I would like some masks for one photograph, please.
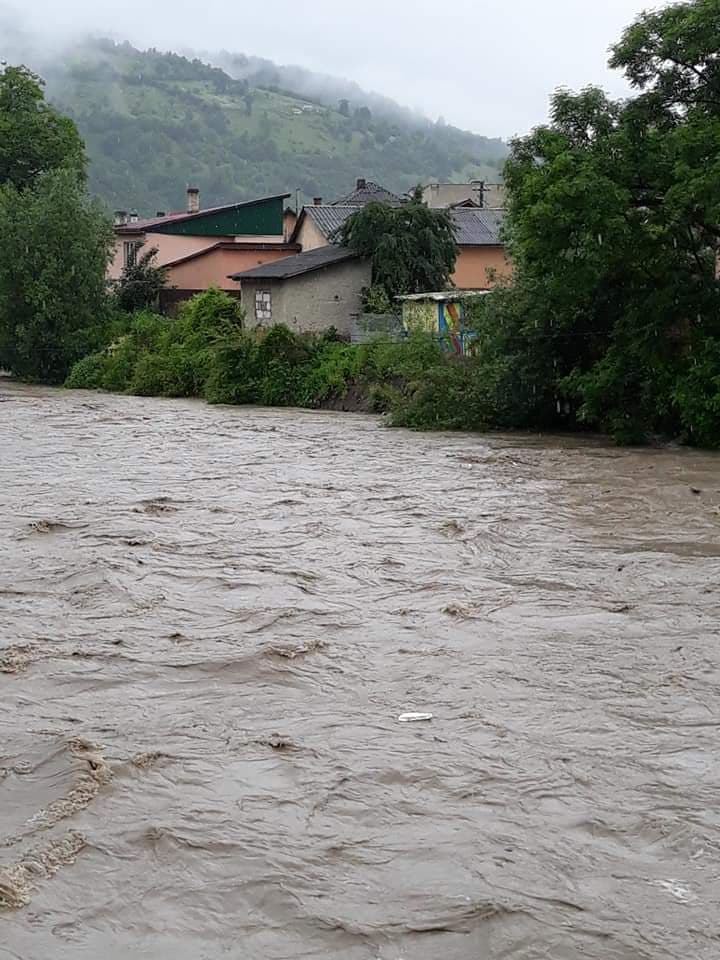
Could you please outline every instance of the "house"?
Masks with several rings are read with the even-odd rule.
[[[454,223],[459,252],[452,280],[456,287],[469,290],[486,289],[493,286],[499,280],[509,277],[511,273],[511,266],[506,256],[501,234],[504,215],[503,210],[482,208],[473,205],[452,207],[449,212]],[[363,207],[364,203],[360,202],[353,203],[337,202],[326,205],[319,198],[312,205],[303,207],[290,240],[300,246],[304,252],[316,249],[337,241],[339,231],[346,219]],[[369,202],[368,194],[359,189],[344,200],[354,199]],[[388,192],[372,183],[371,196],[378,197],[378,191]]]
[[[115,253],[109,272],[110,280],[118,280],[127,265],[135,262],[145,249],[158,248],[157,263],[168,267],[168,280],[162,303],[164,309],[213,285],[237,293],[237,287],[229,281],[228,275],[288,256],[301,248],[287,242],[286,231],[291,224],[283,205],[289,194],[204,209],[200,208],[199,193],[195,188],[188,188],[186,211],[169,214],[159,212],[154,218],[140,219],[134,213],[129,217],[122,211],[116,212],[115,233],[116,240]]]
[[[290,237],[290,242],[298,244],[303,252],[323,247],[336,241],[338,232],[348,217],[360,209],[361,205],[324,204],[319,198],[314,201],[313,205],[304,207],[299,216],[294,231]]]
[[[504,219],[504,211],[469,207],[456,207],[449,210],[454,226],[459,252],[452,280],[455,286],[462,290],[486,290],[511,276],[512,268],[506,254],[501,232]]]
[[[248,324],[264,326],[283,324],[297,331],[320,331],[334,326],[342,335],[350,336],[356,319],[362,309],[362,290],[371,284],[371,265],[349,250],[338,245],[326,245],[319,248],[259,266],[253,269],[233,274],[230,279],[240,286],[241,298]]]
[[[500,209],[504,208],[505,202],[505,185],[500,183],[489,183],[478,180],[467,183],[435,183],[425,186],[422,191],[423,200],[431,208],[446,208],[469,205],[481,208]]]

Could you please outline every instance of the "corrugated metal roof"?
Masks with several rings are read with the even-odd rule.
[[[305,206],[304,212],[318,228],[328,240],[332,241],[334,236],[350,215],[363,208],[359,205],[344,205],[332,204]]]
[[[344,247],[332,245],[320,248],[265,264],[246,271],[231,275],[230,279],[238,281],[249,280],[284,280],[299,276],[352,259],[356,258],[357,254]]]
[[[127,233],[144,232],[167,224],[198,219],[220,212],[248,207],[275,200],[288,198],[290,194],[278,195],[202,209],[196,213],[180,212],[174,212],[161,217],[147,218],[121,225],[115,228],[116,233],[121,234]]]
[[[470,299],[475,299],[486,296],[490,291],[486,290],[476,290],[454,289],[449,291],[431,292],[414,294],[408,295],[396,296],[395,299],[402,302],[408,301],[413,302],[422,302],[426,301],[439,302],[455,302]]]
[[[500,234],[504,218],[504,212],[498,209],[480,208],[454,208],[449,211],[455,227],[457,243],[462,246],[502,245]],[[350,215],[362,208],[355,205],[321,205],[304,207],[304,212],[313,222],[327,239],[331,242],[339,229]]]
[[[489,245],[493,246],[502,244],[500,233],[503,221],[503,212],[499,210],[483,208],[454,208],[450,212],[453,223],[455,227],[456,240],[459,246],[480,246]]]

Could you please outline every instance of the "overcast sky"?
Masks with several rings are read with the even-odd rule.
[[[624,27],[649,3],[633,0],[433,0],[251,0],[29,0],[22,5],[24,23],[56,39],[79,30],[113,35],[135,43],[167,49],[190,48],[238,51],[349,78],[423,112],[482,134],[506,136],[524,132],[546,118],[549,93],[560,85],[576,88],[598,82],[616,95],[625,92],[622,78],[606,69],[608,48]]]

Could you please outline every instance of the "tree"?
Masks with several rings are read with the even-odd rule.
[[[40,175],[33,189],[19,190],[11,181],[0,188],[0,365],[20,377],[50,382],[61,382],[72,364],[101,343],[109,312],[105,277],[113,243],[112,226],[99,204],[89,199],[75,171],[66,169]]]
[[[160,296],[167,282],[168,268],[164,266],[159,266],[156,262],[158,247],[151,247],[132,263],[132,259],[123,269],[117,291],[117,300],[119,308],[127,312],[133,312],[150,308],[157,308]]]
[[[514,142],[506,169],[509,250],[515,265],[514,288],[490,297],[481,326],[485,356],[505,357],[504,396],[525,396],[526,425],[578,420],[610,431],[621,440],[639,440],[651,432],[679,433],[683,428],[691,439],[698,437],[698,407],[691,402],[693,390],[701,392],[708,417],[720,404],[720,381],[710,375],[720,336],[720,288],[716,275],[720,218],[720,94],[717,58],[720,42],[717,0],[695,0],[641,16],[614,50],[613,64],[624,67],[641,94],[628,102],[613,102],[595,87],[575,94],[560,90],[552,100],[551,123]],[[716,419],[716,439],[720,444],[720,424]]]
[[[348,219],[340,230],[340,241],[360,255],[369,259],[372,265],[373,285],[382,287],[391,301],[398,295],[447,289],[454,270],[458,251],[452,222],[447,211],[430,209],[423,203],[421,191],[419,187],[410,202],[398,207],[375,202],[368,204]]]
[[[341,99],[339,102],[339,111],[342,116],[346,117],[350,117],[350,104],[349,100],[345,99]]]
[[[76,176],[84,177],[86,163],[83,144],[73,121],[61,115],[44,101],[43,81],[25,67],[19,66],[0,71],[0,184],[10,182],[20,189],[31,186],[42,173],[64,168],[74,171]]]
[[[364,106],[355,109],[353,116],[353,126],[360,131],[364,131],[368,130],[372,122],[372,112],[368,107]]]

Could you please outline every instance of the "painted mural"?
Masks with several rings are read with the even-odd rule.
[[[420,330],[434,334],[444,349],[459,355],[471,355],[476,349],[476,335],[471,331],[464,329],[465,309],[463,301],[450,299],[438,301],[434,300],[406,300],[403,305],[403,326],[407,332]]]

